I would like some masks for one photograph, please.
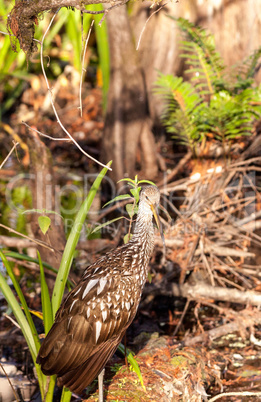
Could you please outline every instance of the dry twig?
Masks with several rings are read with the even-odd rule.
[[[187,298],[191,300],[210,299],[235,303],[250,305],[261,306],[261,294],[253,291],[249,291],[243,292],[236,289],[227,288],[223,287],[213,287],[200,281],[197,285],[193,286],[186,284],[182,285],[172,284],[172,292],[174,296]]]
[[[19,146],[19,142],[13,142],[14,144],[12,148],[6,157],[3,161],[0,166],[0,169],[2,169],[2,168],[11,155],[16,148],[18,144]]]
[[[42,40],[40,43],[40,56],[41,66],[44,77],[48,91],[49,96],[51,105],[52,105],[53,111],[57,120],[58,123],[62,129],[79,150],[86,156],[95,162],[104,167],[106,167],[110,170],[112,170],[111,168],[107,166],[100,162],[84,151],[81,147],[77,142],[66,129],[63,125],[60,119],[53,101],[52,93],[47,76],[45,71],[43,57],[43,46],[45,38],[48,32],[49,31],[55,17],[58,13],[60,9],[61,8],[58,8],[51,19],[49,24],[45,32],[44,33]]]
[[[222,393],[210,399],[209,398],[209,402],[213,402],[220,398],[224,397],[237,396],[248,396],[252,397],[261,396],[261,392],[255,392],[245,391],[243,392],[230,392]]]

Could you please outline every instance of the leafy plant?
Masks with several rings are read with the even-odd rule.
[[[88,32],[93,17],[89,14],[84,14],[83,18],[78,10],[69,10],[63,7],[59,12],[45,39],[44,46],[44,51],[45,55],[51,55],[51,61],[49,69],[53,76],[58,76],[62,71],[62,64],[68,63],[74,66],[76,70],[80,71],[82,67],[82,61],[81,57],[83,49],[82,36],[82,22],[83,20],[84,32]],[[15,101],[21,94],[27,81],[30,81],[34,77],[34,73],[38,74],[41,70],[40,63],[31,63],[27,64],[26,55],[20,49],[17,53],[12,50],[11,42],[9,35],[0,34],[0,69],[1,89],[4,93],[5,97],[0,109],[0,115],[6,112],[13,105]],[[94,62],[98,65],[97,80],[102,83],[104,105],[109,84],[109,53],[106,20],[99,26],[101,15],[94,16],[95,33],[97,45],[98,60]],[[6,17],[14,5],[3,0],[0,0],[0,30],[6,33]],[[44,19],[40,21],[36,28],[35,37],[38,41],[42,40],[43,35],[46,30],[52,16],[45,14]],[[96,11],[101,10],[102,6],[98,4],[89,6],[89,10]],[[58,51],[52,52],[53,44],[55,40],[58,45]],[[101,75],[102,79],[98,79]]]
[[[261,100],[259,88],[254,88],[254,76],[261,53],[261,48],[246,60],[241,68],[233,67],[228,75],[223,61],[215,48],[213,36],[206,33],[204,29],[196,26],[184,19],[180,18],[176,22],[187,40],[182,41],[182,57],[186,58],[187,73],[190,78],[190,82],[186,82],[183,78],[159,73],[159,77],[156,83],[155,92],[161,96],[166,104],[162,116],[162,120],[168,132],[181,143],[186,145],[196,153],[196,145],[212,137],[224,145],[243,135],[250,135],[252,131],[253,121],[261,116],[260,100]]]
[[[0,220],[4,225],[9,226],[11,221],[12,221],[13,228],[20,232],[25,233],[26,220],[23,214],[23,209],[27,209],[31,207],[32,199],[31,192],[26,185],[23,185],[15,187],[10,191],[7,192],[7,182],[3,180],[4,181],[0,181],[0,207],[1,213]],[[5,234],[5,230],[0,227],[0,234]],[[5,197],[6,195],[8,198],[8,203]],[[11,236],[13,234],[8,234]]]
[[[103,207],[105,207],[112,203],[119,201],[122,201],[127,199],[131,199],[132,203],[126,205],[125,207],[130,219],[129,229],[128,233],[124,237],[124,243],[126,243],[130,240],[131,236],[130,232],[133,219],[134,215],[138,212],[139,194],[141,189],[140,185],[145,183],[147,184],[156,185],[152,182],[147,180],[140,180],[139,182],[137,175],[136,175],[134,180],[129,178],[125,178],[118,181],[121,182],[126,181],[129,186],[131,187],[130,192],[133,195],[127,194],[122,194],[114,198],[105,204]],[[106,222],[100,225],[96,226],[92,233],[94,233],[111,224],[121,219],[124,219],[124,216],[121,216]]]
[[[39,260],[41,279],[41,293],[43,317],[45,332],[47,334],[54,320],[57,311],[61,303],[69,272],[72,262],[75,250],[85,218],[90,208],[95,195],[99,188],[102,180],[108,169],[104,168],[94,182],[75,219],[75,221],[69,237],[67,241],[60,265],[51,300],[50,298],[44,274],[43,265],[38,254]],[[23,308],[21,307],[2,273],[0,271],[0,289],[12,310],[15,317],[27,342],[35,367],[39,383],[42,400],[49,402],[53,401],[53,394],[55,383],[55,376],[48,378],[41,372],[40,367],[36,362],[36,358],[40,347],[40,340],[38,335],[30,312],[19,284],[5,255],[0,250],[0,256],[13,283],[17,295]],[[66,402],[71,400],[71,392],[64,388],[62,394],[61,401]],[[107,165],[109,167],[111,163]]]

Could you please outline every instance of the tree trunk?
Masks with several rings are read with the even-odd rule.
[[[157,173],[157,167],[155,147],[155,141],[150,128],[151,124],[148,116],[146,90],[142,73],[138,61],[138,56],[135,50],[133,39],[131,33],[129,20],[126,5],[111,11],[107,16],[107,21],[110,52],[110,64],[111,72],[107,111],[106,115],[103,148],[103,159],[107,161],[113,159],[113,179],[117,181],[124,177],[134,177],[136,170],[137,152],[139,146],[141,151],[141,167],[143,176],[153,180]],[[146,154],[146,158],[142,157]]]
[[[183,61],[179,56],[179,40],[180,36],[175,21],[170,16],[177,18],[185,15],[192,22],[196,20],[196,6],[195,1],[183,0],[179,2],[170,2],[161,9],[161,4],[152,8],[150,1],[139,2],[135,2],[133,8],[130,19],[132,30],[135,36],[135,41],[138,46],[139,43],[138,51],[146,82],[149,110],[150,116],[156,126],[160,122],[160,118],[163,110],[163,102],[161,98],[153,93],[154,86],[158,76],[158,71],[167,74],[175,74],[182,75]]]
[[[55,185],[52,167],[52,161],[50,152],[43,142],[39,138],[37,134],[31,132],[27,134],[27,142],[30,152],[32,183],[32,187],[33,209],[46,210],[58,212],[59,205],[55,205],[57,202],[57,197],[55,197]],[[48,245],[55,250],[53,251],[45,247],[38,246],[42,261],[49,263],[52,266],[57,269],[59,268],[62,254],[65,246],[65,233],[62,218],[57,214],[46,214],[51,220],[51,224],[49,229],[45,235],[44,235],[39,226],[38,217],[44,214],[38,213],[32,213],[30,217],[30,226],[33,236],[38,240],[40,240],[48,244]],[[55,275],[46,270],[48,287],[51,290],[53,286]]]
[[[215,41],[217,48],[224,60],[226,65],[230,66],[238,62],[240,63],[256,49],[260,46],[261,20],[259,11],[261,4],[261,0],[207,0],[203,2],[198,0],[184,0],[176,2],[170,2],[156,13],[152,15],[157,9],[155,5],[152,9],[150,1],[135,2],[131,15],[131,25],[135,38],[136,43],[140,42],[138,50],[142,68],[144,72],[148,94],[148,101],[150,117],[155,125],[159,123],[163,108],[162,98],[153,94],[153,88],[159,71],[165,74],[184,75],[184,60],[180,58],[180,43],[181,37],[175,21],[171,17],[177,18],[182,17],[187,19],[191,22],[202,26],[215,36]],[[259,83],[261,80],[261,69],[255,78]],[[162,6],[158,4],[158,9]]]

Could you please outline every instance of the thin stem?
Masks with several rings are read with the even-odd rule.
[[[87,36],[85,43],[82,59],[82,68],[80,82],[79,96],[80,106],[80,114],[82,118],[82,86],[84,74],[86,71],[86,69],[84,67],[84,62],[86,54],[87,47],[89,40],[91,32],[94,22],[94,20],[92,20]]]
[[[56,11],[51,19],[51,20],[44,34],[41,42],[39,43],[41,44],[40,49],[40,58],[42,70],[47,87],[50,100],[53,110],[54,113],[58,123],[62,129],[67,135],[79,150],[86,156],[98,164],[110,170],[112,170],[111,168],[107,166],[100,162],[84,151],[81,147],[77,142],[65,128],[62,123],[60,119],[56,109],[53,101],[51,89],[49,85],[48,79],[45,71],[43,57],[43,44],[46,36],[52,24],[54,19],[58,13],[60,9],[60,8],[56,10]]]
[[[2,168],[8,159],[15,149],[18,144],[19,146],[19,142],[15,142],[14,145],[4,160],[1,164],[0,167],[1,170]]]

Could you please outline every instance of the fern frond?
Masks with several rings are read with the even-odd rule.
[[[243,62],[243,66],[246,67],[245,75],[245,79],[253,79],[259,70],[261,66],[260,62],[261,52],[261,47],[260,47]]]
[[[173,18],[185,34],[186,40],[182,42],[182,57],[186,58],[186,62],[191,81],[185,83],[182,78],[159,73],[154,92],[162,96],[165,104],[162,119],[168,133],[194,151],[196,142],[201,142],[209,133],[213,134],[214,138],[223,144],[243,135],[251,135],[254,120],[261,117],[261,93],[259,89],[253,87],[253,78],[256,72],[261,66],[259,62],[261,55],[261,48],[248,58],[241,69],[234,68],[234,77],[226,75],[223,62],[215,48],[213,36],[207,34],[204,29],[195,26],[186,20]]]
[[[197,126],[194,123],[194,117],[197,110],[201,107],[202,99],[190,82],[184,82],[181,77],[175,77],[171,75],[165,75],[159,72],[159,77],[155,84],[154,92],[160,95],[166,104],[162,114],[162,119],[163,123],[166,127],[168,133],[172,134],[174,138],[178,138],[180,142],[193,148],[194,141],[200,141],[201,134],[198,130]]]
[[[191,113],[195,106],[202,101],[198,93],[196,92],[194,87],[188,82],[184,82],[181,77],[175,77],[171,75],[165,75],[159,72],[159,78],[155,83],[155,87],[154,92],[162,96],[165,101],[171,101],[172,106],[179,107],[185,113]]]
[[[215,73],[216,77],[221,78],[221,73],[224,69],[224,64],[222,59],[217,51],[215,47],[214,36],[206,32],[203,28],[195,26],[195,25],[183,18],[176,19],[172,17],[170,17],[176,20],[177,24],[186,37],[186,41],[182,41],[182,47],[188,51],[189,49],[193,51],[194,46],[201,49],[203,55],[207,63],[211,66],[211,70]]]

